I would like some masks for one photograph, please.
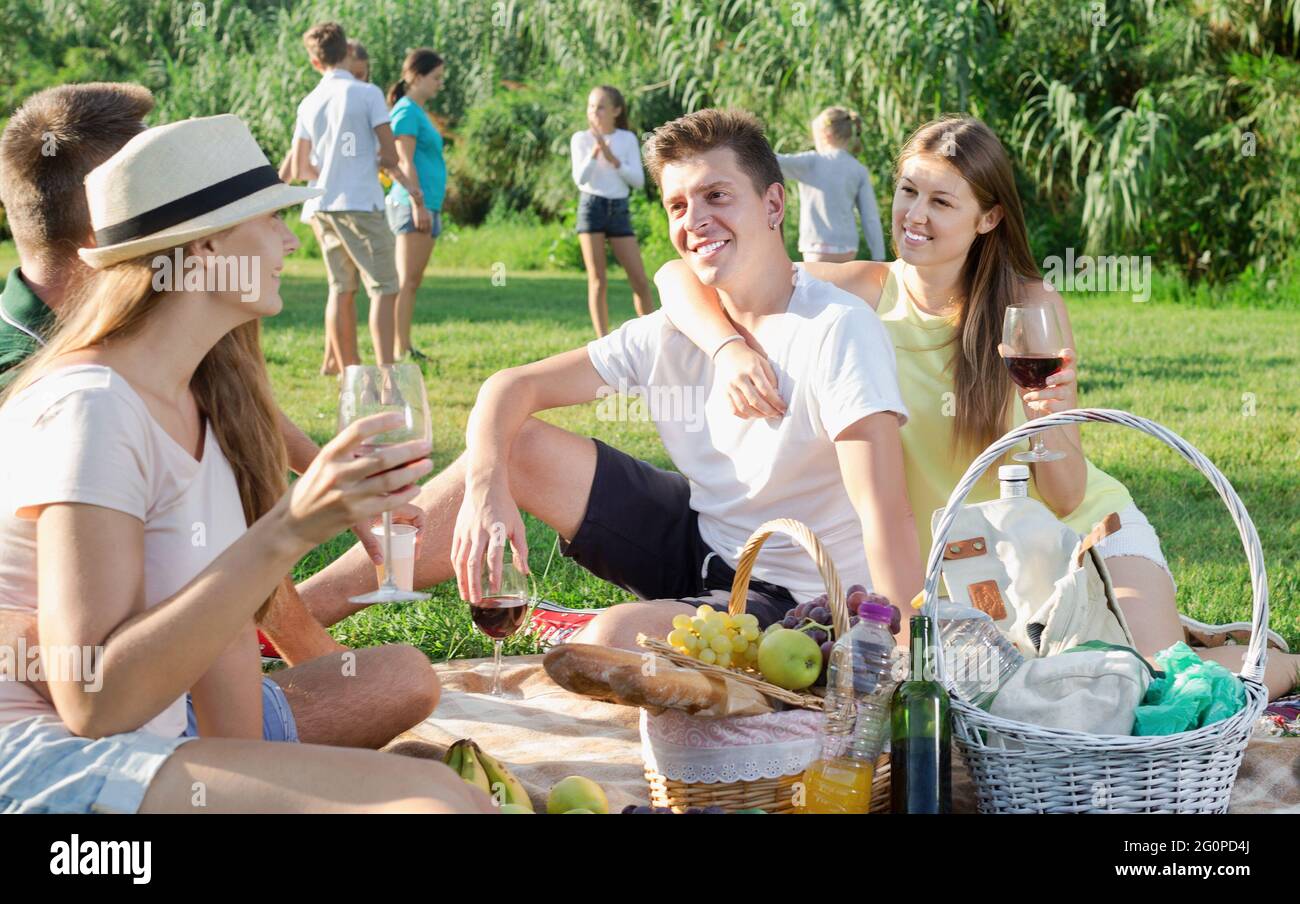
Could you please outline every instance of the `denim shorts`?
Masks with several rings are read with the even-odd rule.
[[[577,213],[576,233],[602,233],[609,237],[635,236],[631,223],[628,198],[607,198],[582,192]]]
[[[1118,512],[1121,523],[1121,530],[1103,539],[1096,547],[1105,560],[1115,557],[1134,556],[1147,559],[1165,571],[1173,582],[1174,578],[1161,549],[1159,538],[1150,522],[1136,505],[1131,505]]]
[[[263,737],[264,741],[298,743],[299,739],[295,718],[282,689],[274,681],[267,677],[262,677],[262,705]],[[187,717],[187,726],[182,737],[199,737],[195,712],[189,694],[186,699]]]
[[[561,553],[592,573],[644,600],[672,599],[705,604],[726,612],[735,572],[699,535],[698,513],[690,508],[690,486],[683,474],[661,469],[596,440],[597,460],[586,513],[571,542],[561,541]],[[746,611],[757,617],[762,628],[782,619],[796,603],[788,589],[753,578],[749,583]]]
[[[94,739],[74,736],[57,716],[42,715],[25,718],[0,729],[0,813],[136,813],[155,775],[178,746],[193,739],[186,737],[163,737],[140,730]]]
[[[417,232],[414,221],[413,209],[410,204],[405,204],[395,201],[391,196],[386,199],[385,210],[388,226],[394,235],[399,235]],[[436,238],[442,233],[441,211],[429,211],[431,218],[431,237]]]

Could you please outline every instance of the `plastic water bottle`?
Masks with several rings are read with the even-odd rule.
[[[987,710],[1000,689],[1024,662],[1024,657],[1011,641],[1000,631],[990,617],[981,610],[940,599],[938,609],[938,617],[947,673],[952,677],[959,697]]]
[[[874,766],[889,735],[889,702],[897,682],[893,669],[896,642],[888,630],[893,610],[889,606],[867,603],[859,607],[859,623],[833,645],[828,666],[824,716],[818,756],[804,773],[805,798],[804,813],[868,813],[870,808]]]
[[[987,612],[940,598],[938,610],[938,619],[946,667],[961,698],[987,710],[999,690],[1024,662],[1024,657],[1011,641],[1000,631]],[[1003,501],[1028,497],[1029,468],[1023,465],[1007,465],[999,467],[1000,497]]]

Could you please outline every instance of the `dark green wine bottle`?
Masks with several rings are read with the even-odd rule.
[[[947,692],[927,667],[936,641],[931,620],[925,616],[913,616],[911,620],[911,671],[908,679],[897,686],[891,701],[891,801],[893,813],[952,813],[950,706]]]

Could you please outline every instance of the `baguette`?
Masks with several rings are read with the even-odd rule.
[[[679,667],[650,652],[641,653],[587,644],[563,644],[555,647],[546,655],[543,664],[548,675],[560,686],[574,693],[617,704],[644,707],[656,713],[669,709],[709,718],[754,715],[774,712],[772,704],[755,688],[722,676]]]

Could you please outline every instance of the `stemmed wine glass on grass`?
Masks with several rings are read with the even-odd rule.
[[[503,696],[500,684],[501,659],[504,639],[515,634],[525,623],[532,599],[528,578],[510,558],[510,548],[501,534],[493,534],[487,554],[483,557],[481,585],[483,592],[479,601],[470,603],[471,618],[477,628],[493,641],[494,651],[493,677],[490,696]],[[494,581],[492,573],[492,563],[495,550],[499,545],[502,550],[501,574]]]
[[[1047,387],[1047,379],[1062,368],[1064,361],[1062,354],[1063,342],[1062,333],[1055,309],[1048,304],[1010,304],[1004,313],[1003,339],[999,350],[1014,382],[1026,390],[1041,390]],[[1045,448],[1041,433],[1036,435],[1031,451],[1015,453],[1011,458],[1017,462],[1037,463],[1055,461],[1066,457],[1064,453]]]
[[[379,448],[417,440],[431,441],[431,424],[427,396],[421,372],[416,364],[350,365],[344,371],[339,403],[339,430],[355,421],[373,415],[398,412],[405,418],[401,426],[372,437],[360,450],[366,455]],[[377,591],[350,598],[350,602],[358,604],[388,603],[427,600],[430,594],[403,590],[396,585],[391,551],[392,525],[391,510],[383,512],[383,530],[384,581]]]

